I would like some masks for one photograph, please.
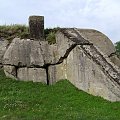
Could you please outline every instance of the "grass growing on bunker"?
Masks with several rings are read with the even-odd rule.
[[[24,25],[14,24],[16,25],[12,24],[14,25],[4,25],[0,26],[0,38],[3,38],[9,40],[11,43],[11,40],[15,38],[15,37],[24,38],[29,38],[30,37],[29,33],[29,29],[28,26]]]
[[[16,37],[23,39],[30,39],[29,27],[25,25],[14,24],[12,25],[1,25],[0,28],[0,38],[2,38],[8,40],[10,42]],[[56,42],[55,38],[55,34],[59,28],[60,27],[55,27],[57,28],[48,28],[44,29],[44,36],[46,40],[46,42],[47,40],[49,44],[55,44]]]
[[[48,86],[44,84],[40,83],[26,82],[18,81],[5,77],[3,70],[0,70],[0,120],[119,120],[120,118],[120,102],[116,102],[112,103],[105,100],[99,97],[95,97],[77,89],[70,83],[66,80],[62,81],[59,82],[54,85]]]

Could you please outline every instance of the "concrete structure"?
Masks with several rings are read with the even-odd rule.
[[[116,56],[112,56],[115,52],[114,44],[109,40],[106,36],[100,32],[95,30],[87,29],[67,28],[59,29],[56,34],[56,44],[49,45],[47,41],[43,41],[42,37],[34,37],[34,39],[24,39],[20,40],[19,38],[15,38],[9,46],[4,55],[2,63],[4,66],[5,75],[19,80],[23,80],[37,82],[42,82],[48,84],[53,84],[62,79],[67,79],[75,86],[79,89],[96,96],[100,96],[107,100],[114,101],[120,101],[120,70],[118,62],[120,61]],[[37,32],[42,29],[40,27]],[[38,34],[34,36],[39,36]],[[33,31],[36,28],[34,27]],[[41,32],[42,34],[43,37],[43,32]],[[30,33],[33,34],[34,32]],[[43,27],[42,30],[43,31]]]
[[[40,40],[44,40],[44,16],[30,16],[29,19],[29,23],[30,33],[30,37],[33,39]]]

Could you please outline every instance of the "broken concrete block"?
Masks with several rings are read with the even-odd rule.
[[[17,72],[15,67],[13,66],[8,65],[4,65],[4,71],[6,76],[14,79],[17,79],[17,73],[15,72]]]
[[[11,44],[10,44],[5,54],[4,53],[3,64],[7,65],[22,66],[26,66],[24,65],[28,66],[30,63],[29,59],[28,58],[29,56],[28,55],[30,52],[30,42],[26,40],[26,41],[18,39],[20,38],[15,38],[15,40],[14,38]]]
[[[41,45],[39,41],[34,41],[29,39],[25,40],[23,39],[15,38],[10,45],[7,50],[5,54],[3,60],[4,58],[3,64],[9,65],[13,65],[21,67],[26,66],[28,67],[33,66],[44,66],[45,62],[45,60],[46,62],[48,58],[45,59],[44,57],[45,51],[44,53],[45,48],[45,46],[47,50],[46,44],[45,42],[44,45]],[[45,52],[48,53],[47,51]]]
[[[48,68],[49,84],[51,84],[51,85],[56,83],[57,82],[61,80],[63,80],[67,79],[67,78],[66,74],[67,76],[65,69],[66,71],[66,68],[63,64],[62,62],[61,64],[55,65],[50,65]]]
[[[67,58],[68,55],[76,45],[76,43],[67,38],[65,35],[60,32],[59,31],[56,35],[56,44],[57,48],[55,49],[57,49],[55,57],[56,61],[56,64],[58,62],[59,63],[63,61],[63,59]]]
[[[46,70],[42,68],[30,68],[24,67],[26,68],[19,68],[17,71],[17,78],[20,80],[29,81],[38,82],[47,83],[47,81]]]

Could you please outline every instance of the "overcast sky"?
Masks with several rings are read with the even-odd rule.
[[[113,42],[120,41],[120,0],[0,0],[0,25],[9,24],[27,24],[28,22],[28,17],[31,15],[41,15],[45,16],[45,27],[49,28],[54,27],[70,27],[85,28],[89,28],[96,29],[102,32],[108,36]]]

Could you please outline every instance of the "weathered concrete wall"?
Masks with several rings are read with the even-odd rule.
[[[78,88],[85,91],[89,93],[97,96],[101,96],[108,100],[113,101],[120,101],[120,72],[118,68],[111,62],[107,54],[103,53],[102,50],[95,48],[98,46],[90,45],[85,45],[84,46],[85,42],[83,43],[79,41],[74,48],[70,51],[68,55],[63,61],[60,65],[53,66],[49,66],[49,70],[50,80],[52,83],[56,82],[56,80],[65,79],[67,79]],[[75,38],[80,38],[80,40],[85,39],[79,37],[76,32],[79,32],[77,31],[73,32],[75,31],[68,29],[66,29],[57,34],[58,41],[62,42],[60,44],[59,42],[58,54],[62,49],[63,53],[63,54],[68,50],[70,46],[68,48],[69,40],[67,40],[73,38],[72,42],[76,40]],[[67,34],[68,31],[68,36]]]
[[[96,96],[101,96],[106,99],[112,101],[120,101],[120,87],[116,82],[112,80],[100,69],[99,65],[98,65],[92,60],[87,56],[86,55],[80,47],[81,46],[77,46],[71,51],[67,58],[68,59],[65,59],[63,63],[59,65],[53,66],[55,67],[50,66],[49,71],[50,69],[50,81],[55,82],[57,82],[53,80],[67,79],[74,85],[78,88],[86,92]],[[53,73],[54,72],[56,73]]]
[[[2,66],[1,63],[2,65],[3,57],[4,55],[6,50],[7,50],[9,42],[6,40],[0,39],[0,66]]]
[[[2,66],[4,67],[4,71],[6,76],[14,79],[17,79],[17,74],[15,66],[6,65]]]
[[[45,42],[36,41],[28,39],[27,40],[16,38],[15,38],[10,45],[6,52],[4,56],[3,64],[8,65],[12,65],[21,67],[25,66],[29,67],[33,66],[37,66],[41,67],[45,65],[46,63],[50,63],[51,61],[51,59],[48,50],[49,52],[49,47],[47,41]]]
[[[25,39],[20,40],[19,38],[15,38],[10,45],[7,50],[5,54],[4,55],[3,61],[4,69],[6,76],[21,80],[27,80],[27,81],[31,80],[33,81],[46,83],[46,77],[47,79],[46,70],[42,68],[48,63],[52,62],[51,61],[50,55],[48,51],[50,51],[49,49],[48,42],[39,41],[29,40],[31,39],[23,40]]]

